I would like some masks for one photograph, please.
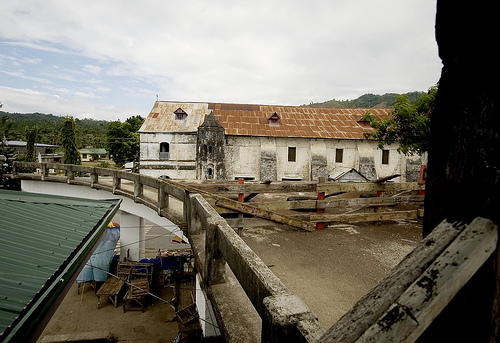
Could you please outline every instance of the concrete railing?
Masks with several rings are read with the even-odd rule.
[[[262,342],[315,342],[325,330],[319,322],[316,316],[301,299],[291,293],[286,287],[215,210],[208,203],[200,194],[191,194],[190,199],[188,227],[189,236],[194,238],[202,234],[205,228],[205,235],[204,268],[200,268],[203,281],[207,294],[211,296],[210,289],[212,285],[224,282],[225,266],[226,261],[258,313],[262,319]]]
[[[135,202],[140,203],[153,209],[179,226],[186,227],[186,217],[184,213],[180,215],[169,210],[169,198],[173,197],[184,203],[186,197],[189,192],[170,181],[142,175],[135,173],[114,169],[76,165],[53,163],[21,162],[16,161],[13,165],[13,177],[19,178],[46,181],[63,182],[70,184],[88,186],[92,188],[104,190],[133,199]],[[144,190],[145,186],[152,188],[156,193],[152,198],[145,195]],[[122,180],[130,181],[133,185],[133,190],[123,187]],[[112,179],[110,182],[104,178]],[[54,172],[49,173],[50,169]]]

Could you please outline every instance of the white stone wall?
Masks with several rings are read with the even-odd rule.
[[[320,176],[327,177],[337,167],[345,167],[354,168],[371,180],[396,174],[402,175],[393,181],[417,181],[406,179],[410,172],[414,175],[419,169],[421,164],[426,164],[426,156],[406,156],[397,152],[397,143],[383,148],[389,151],[389,164],[382,164],[382,150],[378,148],[377,142],[366,140],[356,140],[293,138],[254,137],[238,136],[227,136],[224,148],[224,161],[227,178],[233,180],[239,177],[246,177],[258,180],[270,179],[279,180],[286,178],[296,178],[305,181],[316,181]],[[146,134],[142,133],[141,138],[141,173],[146,175],[155,176],[166,175],[175,179],[196,179],[196,135],[192,133],[156,133]],[[168,160],[159,160],[160,142],[170,142],[170,156]],[[288,161],[288,147],[296,147],[296,158],[295,162]],[[336,149],[343,149],[343,162],[336,162]]]
[[[140,147],[140,172],[145,175],[157,177],[163,175],[176,179],[196,179],[196,134],[192,133],[141,133],[140,138],[141,142]],[[169,155],[168,159],[160,159],[160,145],[163,141],[169,143]]]
[[[317,175],[322,171],[326,172],[325,178],[337,167],[346,167],[360,169],[360,157],[368,159],[373,170],[372,179],[398,174],[402,175],[394,181],[406,182],[406,175],[407,161],[414,163],[416,168],[421,164],[425,164],[426,157],[412,156],[408,157],[397,152],[397,143],[383,148],[389,151],[389,164],[382,164],[382,150],[378,148],[377,142],[365,140],[332,140],[293,138],[247,137],[233,136],[228,138],[228,144],[225,148],[225,160],[228,179],[245,176],[253,176],[257,180],[262,180],[261,159],[264,151],[266,156],[276,155],[276,179],[289,178],[298,178],[309,182],[315,171]],[[288,147],[296,147],[296,162],[288,162]],[[343,149],[343,159],[341,163],[336,162],[336,149]],[[314,163],[320,163],[319,167]]]

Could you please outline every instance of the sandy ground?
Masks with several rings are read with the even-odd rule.
[[[97,310],[97,298],[90,284],[86,284],[83,292],[78,295],[76,282],[63,301],[40,337],[39,342],[45,336],[59,335],[80,332],[105,331],[112,333],[118,342],[143,342],[172,343],[178,332],[178,323],[172,320],[175,315],[175,311],[171,306],[160,301],[156,301],[146,308],[144,312],[138,311],[128,311],[123,313],[121,302],[117,308],[107,299],[103,301]],[[173,294],[172,288],[163,287],[160,296],[166,300],[170,300]]]
[[[332,325],[346,312],[404,257],[421,239],[421,224],[416,221],[401,221],[378,224],[335,225],[324,230],[311,233],[289,228],[263,228],[245,229],[242,236],[247,243],[283,282],[291,291],[302,299],[318,317],[321,323],[327,328]]]

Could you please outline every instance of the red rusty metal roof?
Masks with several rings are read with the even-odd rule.
[[[391,109],[346,108],[322,108],[287,106],[236,104],[212,103],[186,103],[156,102],[151,112],[141,128],[140,132],[179,132],[196,131],[198,126],[202,124],[205,117],[211,110],[228,135],[258,136],[269,137],[291,137],[345,139],[364,139],[363,132],[370,129],[367,125],[359,121],[368,110],[377,117],[386,117],[390,115]],[[183,109],[188,115],[185,123],[175,119],[174,111],[179,108]],[[278,124],[270,123],[269,119],[275,112],[279,117]]]

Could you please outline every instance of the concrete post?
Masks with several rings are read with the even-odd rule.
[[[120,259],[121,261],[125,260],[138,261],[145,257],[145,236],[144,219],[140,217],[121,211],[120,218]]]
[[[68,165],[66,170],[67,172],[67,183],[70,184],[75,178],[75,173],[72,165]]]
[[[189,213],[188,218],[187,224],[188,222],[188,236],[202,234],[202,225],[200,220],[196,212],[196,204],[197,198],[201,196],[198,194],[190,194],[189,196],[188,209]]]
[[[46,164],[44,163],[42,163],[41,168],[41,180],[44,181],[45,181],[47,176],[48,176],[48,169]]]
[[[141,197],[143,194],[143,186],[140,179],[140,175],[138,173],[135,177],[134,184],[134,201],[137,202],[138,202],[137,198]]]
[[[169,197],[167,192],[166,194],[166,188],[164,183],[160,181],[158,189],[158,215],[161,215],[161,210],[168,207],[169,205]]]
[[[18,164],[15,161],[13,164],[13,168],[12,173],[14,177],[18,176],[19,172]]]
[[[217,223],[211,218],[207,219],[207,224],[205,238],[205,285],[208,287],[215,284],[219,284],[225,282],[225,261],[218,247],[218,234],[217,236],[218,228]]]
[[[189,205],[187,205],[189,202],[190,197],[189,199],[190,192],[187,190],[184,191],[183,208],[183,221],[186,222],[188,221],[189,213],[188,214],[188,209]]]
[[[97,183],[98,185],[98,174],[95,168],[93,166],[91,170],[91,176],[90,174],[91,179],[91,183],[90,187],[93,188],[94,188]]]
[[[317,317],[314,314],[300,298],[292,294],[282,294],[264,298],[263,302],[264,306],[265,314],[262,320],[262,332],[261,343],[268,343],[283,342],[292,343],[300,343],[314,341],[324,332],[324,328],[319,324]],[[309,327],[309,330],[300,330],[300,327]],[[307,322],[307,325],[298,325],[300,322]]]
[[[113,189],[112,191],[114,195],[119,188],[120,190],[121,184],[121,178],[117,177],[118,173],[116,170],[113,173]]]

